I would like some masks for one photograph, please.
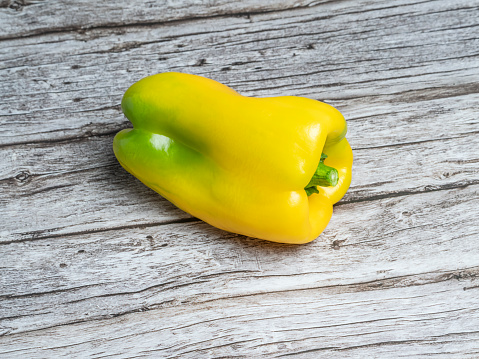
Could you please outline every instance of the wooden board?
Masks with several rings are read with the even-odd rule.
[[[479,356],[479,168],[479,16],[479,1],[275,1],[253,2],[148,1],[85,2],[42,1],[0,1],[0,206],[0,358],[109,357],[204,357],[393,358],[402,357],[475,358]],[[125,88],[144,76],[163,71],[189,72],[216,79],[249,96],[297,95],[325,101],[340,109],[348,121],[348,134],[355,156],[353,183],[347,194],[334,208],[334,215],[325,232],[314,242],[301,246],[279,245],[218,230],[186,214],[136,180],[119,166],[110,148],[115,132],[130,126],[118,107]]]

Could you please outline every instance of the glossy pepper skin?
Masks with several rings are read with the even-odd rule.
[[[227,231],[276,242],[300,244],[314,240],[325,229],[332,215],[333,205],[343,197],[351,182],[352,151],[345,137],[347,124],[340,112],[331,106],[311,99],[290,96],[265,98],[253,98],[242,96],[230,88],[210,79],[194,75],[170,72],[144,78],[129,88],[122,99],[122,110],[135,128],[122,130],[114,137],[113,148],[117,159],[126,170],[181,209],[214,226]],[[320,161],[322,153],[328,156],[324,163],[338,170],[339,180],[335,187],[318,187],[319,194],[307,195],[304,188],[308,184]]]

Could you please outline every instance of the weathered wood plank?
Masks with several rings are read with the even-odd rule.
[[[4,222],[0,224],[1,241],[29,240],[40,237],[64,235],[70,233],[136,226],[153,225],[191,218],[136,180],[120,167],[113,155],[111,148],[112,135],[71,141],[10,146],[3,149],[5,161],[0,166],[0,202],[5,204],[0,210]],[[384,114],[388,107],[381,105],[349,109],[367,116],[352,120],[349,126],[351,143],[355,153],[354,176],[352,185],[343,202],[358,201],[400,194],[422,192],[436,189],[458,187],[479,181],[477,169],[478,153],[472,149],[479,147],[477,132],[479,118],[474,113],[479,100],[479,95],[468,95],[454,98],[454,102],[446,106],[441,100],[429,101],[426,107],[422,101],[395,105],[393,113]]]
[[[77,321],[99,319],[124,313],[173,306],[183,303],[208,302],[215,299],[316,288],[332,288],[340,291],[343,286],[357,286],[359,291],[374,287],[404,287],[449,280],[456,275],[468,277],[472,284],[479,277],[477,254],[479,250],[477,217],[479,213],[479,184],[466,187],[341,205],[336,208],[332,221],[320,239],[306,246],[285,246],[226,233],[200,222],[167,225],[137,229],[126,229],[1,245],[3,264],[1,283],[1,327],[11,333],[33,330]],[[464,303],[457,301],[457,308],[464,308]],[[456,274],[466,270],[467,275]]]
[[[55,0],[46,2],[0,2],[0,94],[0,343],[0,358],[83,357],[268,357],[291,356],[301,358],[414,357],[475,358],[479,353],[479,283],[479,229],[478,134],[479,78],[479,1],[319,1],[210,2],[209,7],[199,1],[127,2],[94,3],[83,0],[71,4]],[[118,105],[125,88],[143,76],[171,69],[212,77],[250,96],[298,95],[324,100],[339,108],[349,121],[349,137],[355,151],[354,180],[348,195],[337,205],[330,225],[317,241],[304,246],[283,246],[223,232],[187,215],[153,193],[120,168],[110,151],[113,134],[127,125]]]
[[[328,1],[311,1],[301,0],[292,2],[284,0],[277,1],[267,0],[260,1],[246,0],[232,2],[223,0],[205,2],[192,0],[132,1],[121,0],[113,2],[106,1],[94,2],[86,0],[66,1],[55,0],[51,1],[7,1],[0,2],[0,21],[3,25],[0,31],[0,39],[39,35],[47,33],[67,31],[78,31],[98,27],[116,27],[136,25],[150,26],[154,24],[176,23],[198,19],[234,16],[246,16],[257,13],[278,11],[300,7],[304,7]]]
[[[136,80],[153,73],[173,70],[196,73],[216,79],[247,95],[268,96],[291,94],[325,100],[342,107],[351,101],[374,102],[380,95],[390,95],[392,101],[408,101],[413,95],[425,99],[440,95],[437,90],[445,87],[450,95],[476,93],[479,80],[478,37],[478,22],[469,2],[434,1],[428,6],[416,4],[387,7],[371,4],[362,11],[354,11],[347,7],[353,2],[338,2],[340,8],[325,9],[320,16],[310,9],[300,9],[282,13],[270,13],[250,18],[232,18],[227,21],[204,20],[177,26],[135,27],[126,30],[98,29],[79,34],[72,33],[45,35],[41,42],[30,38],[1,42],[0,59],[3,63],[0,76],[9,80],[0,83],[0,90],[5,96],[0,108],[0,145],[87,136],[94,134],[111,134],[125,123],[118,106],[125,89]],[[358,26],[343,26],[353,22]]]
[[[5,234],[4,239],[11,240],[13,234],[16,239],[39,235],[64,233],[102,228],[102,224],[109,223],[118,226],[122,223],[137,224],[152,223],[146,219],[155,218],[155,223],[189,217],[163,201],[165,209],[150,206],[157,201],[157,197],[145,196],[140,205],[135,204],[131,207],[131,192],[137,198],[137,191],[143,194],[149,193],[139,185],[130,189],[125,183],[121,188],[117,185],[125,178],[123,173],[119,176],[118,167],[112,158],[108,143],[111,139],[111,134],[125,126],[124,120],[117,121],[111,114],[113,112],[118,119],[122,117],[118,107],[114,107],[96,111],[85,110],[87,115],[98,117],[99,113],[103,123],[74,124],[71,129],[65,129],[65,116],[58,118],[59,131],[55,129],[56,124],[45,120],[45,113],[35,114],[42,125],[27,121],[27,126],[22,126],[19,135],[24,139],[30,136],[21,132],[31,124],[37,132],[39,127],[48,137],[72,131],[78,136],[91,136],[97,134],[109,135],[98,143],[96,139],[85,143],[85,147],[69,149],[61,145],[57,148],[56,143],[48,145],[48,152],[60,151],[61,158],[51,157],[47,153],[37,154],[44,160],[33,167],[28,155],[33,147],[27,146],[24,150],[27,164],[17,160],[18,146],[8,150],[6,166],[3,171],[7,195],[9,185],[16,184],[22,185],[20,195],[13,194],[14,197],[21,197],[17,204],[9,203],[8,213],[24,219],[21,223],[9,221],[23,229],[22,236],[10,232]],[[390,95],[379,95],[330,101],[344,112],[350,123],[350,137],[354,149],[395,145],[399,143],[407,143],[462,136],[467,133],[474,133],[477,123],[475,112],[477,105],[477,83],[453,85],[445,90],[441,88],[412,90]],[[359,187],[375,190],[376,195],[383,195],[387,191],[395,192],[407,190],[416,185],[414,177],[405,178],[402,185],[409,183],[409,187],[398,186],[396,181],[385,180],[379,183],[379,190],[377,180],[371,180],[375,173],[370,171],[378,167],[377,154],[371,152],[362,159],[360,151],[356,157],[356,161],[361,161],[357,167],[367,169],[366,174],[360,173],[355,180],[360,179]],[[429,179],[435,185],[464,184],[456,180],[462,169],[457,167],[450,181],[438,181],[441,177],[450,176],[451,172],[441,171],[441,166],[447,168],[449,163],[443,161],[433,162],[436,166],[429,171],[429,175],[418,188],[422,189],[430,184]],[[112,200],[126,210],[139,214],[130,220],[121,213],[112,212]],[[60,217],[66,217],[66,221],[61,223],[55,218],[56,226],[48,221],[53,218],[47,214],[55,208]],[[393,162],[391,174],[391,178],[397,178],[395,170],[401,172],[403,162]],[[33,219],[27,204],[37,203],[40,212]],[[78,162],[78,158],[92,161],[85,166],[90,171],[85,175],[77,171],[86,169]],[[410,158],[412,167],[416,164],[414,157],[421,158],[417,153],[422,151],[417,147]],[[85,182],[98,184],[90,195],[90,186],[84,187]],[[68,199],[60,204],[55,204],[55,195]],[[3,125],[19,127],[15,121],[4,121]],[[398,174],[400,178],[406,173],[414,174],[414,167]],[[354,195],[355,181],[349,195],[351,199],[360,197]],[[33,192],[39,200],[34,203],[28,194]],[[475,156],[467,159],[469,166],[474,166]],[[13,94],[8,96],[24,103],[24,99]],[[361,164],[368,162],[371,155],[376,159],[367,166]],[[60,184],[58,173],[67,172]],[[49,163],[58,164],[54,169],[49,164],[41,170],[37,169]],[[461,153],[457,153],[455,161],[463,161]],[[69,163],[75,167],[72,174],[68,172]],[[74,46],[61,50],[61,52],[76,50]],[[385,150],[388,155],[399,149]],[[104,86],[97,86],[97,91],[104,91]],[[72,228],[78,224],[75,219],[80,219],[80,227]],[[105,171],[103,165],[110,166],[110,171]],[[93,97],[99,107],[98,96]],[[33,137],[38,139],[38,133],[32,133]],[[443,126],[444,122],[455,126]],[[38,45],[34,44],[32,50],[37,49]],[[102,152],[98,153],[91,154],[92,150]],[[102,57],[110,54],[106,50]],[[275,90],[264,90],[269,94]],[[5,198],[13,197],[10,192]],[[44,92],[36,94],[44,97]],[[390,162],[389,157],[382,162]],[[467,144],[461,150],[467,150]],[[125,198],[118,202],[116,198]],[[376,130],[371,134],[371,127]],[[110,196],[104,197],[105,191]],[[123,195],[116,192],[120,189]],[[6,129],[6,133],[14,133]],[[467,47],[468,51],[475,48]],[[50,44],[43,45],[51,48]]]
[[[185,303],[180,295],[176,300],[176,305],[126,315],[110,319],[67,325],[0,338],[3,343],[0,354],[8,358],[80,357],[87,353],[93,357],[119,357],[206,358],[231,356],[245,358],[264,356],[272,357],[289,356],[301,358],[385,358],[434,356],[440,358],[473,358],[479,351],[479,335],[476,325],[479,319],[477,283],[466,276],[452,277],[446,282],[423,283],[421,279],[412,286],[404,287],[393,282],[387,283],[386,288],[381,287],[382,282],[361,286],[314,287],[310,289],[234,296],[199,304]],[[477,288],[463,290],[471,285]]]
[[[145,186],[121,168],[111,152],[111,136],[70,143],[56,143],[45,146],[37,144],[8,148],[3,152],[11,161],[5,163],[0,172],[11,172],[0,183],[2,194],[0,198],[3,208],[0,212],[5,221],[0,224],[1,242],[32,240],[40,238],[126,227],[148,226],[191,218],[189,214],[183,212]],[[359,148],[355,150],[356,160],[353,170],[355,175],[350,189],[341,203],[363,201],[378,198],[444,189],[479,183],[477,167],[479,153],[471,150],[479,147],[478,133],[463,134],[458,132],[448,139],[415,143],[378,146]],[[391,127],[389,135],[393,139],[396,129],[399,133],[403,129]],[[38,155],[32,159],[27,155],[33,152]],[[364,129],[367,134],[368,120]],[[440,118],[436,125],[441,126]]]

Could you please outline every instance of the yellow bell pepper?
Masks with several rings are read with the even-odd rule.
[[[114,153],[122,166],[141,181],[183,210],[223,230],[276,242],[291,243],[304,243],[314,240],[325,229],[332,215],[333,205],[343,197],[351,182],[352,151],[345,137],[346,123],[341,113],[330,105],[310,99],[290,96],[265,98],[253,98],[242,96],[230,88],[210,79],[194,75],[170,72],[144,78],[130,87],[122,98],[122,110],[135,128],[123,130],[116,135],[113,144]]]

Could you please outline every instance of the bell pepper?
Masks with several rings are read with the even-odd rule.
[[[170,72],[147,77],[132,85],[125,93],[121,104],[123,112],[135,128],[122,130],[115,136],[113,144],[114,153],[122,166],[142,182],[181,209],[218,228],[247,236],[283,243],[305,243],[316,239],[327,225],[332,215],[333,205],[343,197],[351,182],[352,151],[346,139],[346,122],[340,112],[330,105],[311,99],[290,96],[262,98],[245,97],[228,87],[213,80],[194,75]]]

